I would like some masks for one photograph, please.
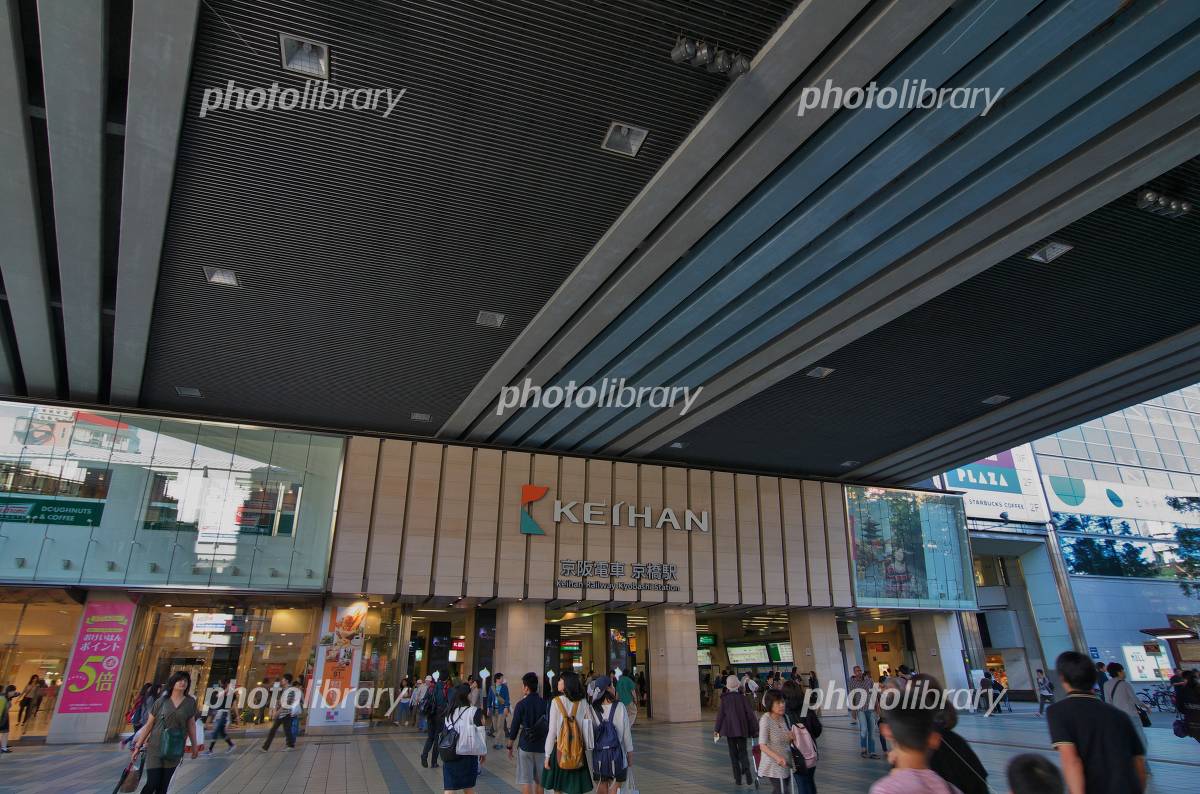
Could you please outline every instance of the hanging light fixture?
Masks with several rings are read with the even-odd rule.
[[[696,54],[696,42],[688,37],[680,36],[677,41],[671,52],[671,58],[674,63],[681,63],[692,60]]]
[[[697,44],[695,54],[691,61],[693,66],[706,66],[712,60],[714,55],[713,50],[707,43],[702,41]]]

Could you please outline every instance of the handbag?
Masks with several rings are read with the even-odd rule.
[[[139,753],[136,757],[129,762],[123,770],[113,791],[113,794],[136,792],[140,781],[144,765],[144,753]]]
[[[159,754],[163,761],[177,761],[183,758],[185,748],[186,734],[182,729],[164,727],[160,735]]]
[[[631,767],[627,769],[627,777],[625,782],[620,784],[618,791],[618,794],[640,794],[639,790],[634,779],[634,773]]]
[[[1138,712],[1141,723],[1143,727],[1151,727],[1152,723],[1150,717],[1146,712],[1139,709]]]
[[[1179,738],[1187,738],[1189,734],[1186,721],[1183,717],[1179,717],[1174,721],[1172,726],[1174,735]]]
[[[470,707],[459,714],[456,723],[466,717],[467,724],[465,728],[457,731],[458,736],[455,750],[458,756],[481,756],[486,755],[486,740],[481,737],[482,726],[473,726],[474,712]]]

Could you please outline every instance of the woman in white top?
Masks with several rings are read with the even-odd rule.
[[[1103,692],[1106,702],[1124,712],[1129,716],[1148,756],[1148,741],[1141,720],[1141,714],[1144,708],[1138,699],[1131,685],[1127,680],[1124,666],[1116,662],[1108,663],[1106,670],[1110,678],[1103,684]],[[1145,762],[1147,773],[1149,773],[1149,763]]]
[[[549,709],[549,722],[545,745],[546,758],[542,778],[542,788],[562,794],[583,794],[593,789],[586,751],[579,767],[575,769],[563,769],[559,767],[556,748],[557,740],[565,719],[574,719],[579,727],[585,750],[591,750],[593,745],[595,718],[594,712],[585,699],[585,690],[578,674],[570,671],[561,674],[558,679],[559,695],[552,700]]]
[[[608,676],[600,676],[594,683],[596,694],[592,701],[592,706],[595,716],[594,732],[592,744],[593,754],[592,760],[593,780],[597,782],[596,794],[617,794],[619,784],[627,782],[628,767],[632,762],[633,749],[629,716]],[[610,746],[606,736],[614,738],[618,746]],[[607,725],[611,721],[614,730],[609,734]]]

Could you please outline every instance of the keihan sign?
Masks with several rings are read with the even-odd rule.
[[[555,499],[552,518],[555,523],[566,522],[577,524],[623,526],[662,529],[668,527],[675,530],[710,532],[710,517],[708,511],[695,512],[687,507],[680,516],[669,506],[656,511],[650,505],[639,507],[619,501],[609,507],[608,502],[594,502],[564,501]],[[532,504],[542,498],[548,491],[547,487],[527,484],[522,487],[521,505],[522,509],[521,530],[523,534],[539,535],[544,533],[532,518]]]

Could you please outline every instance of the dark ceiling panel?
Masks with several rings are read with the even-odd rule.
[[[1049,265],[1032,262],[1023,253],[1009,258],[819,362],[835,372],[823,380],[796,374],[679,438],[684,448],[663,447],[655,457],[686,462],[838,476],[848,471],[843,462],[874,460],[952,428],[991,410],[980,401],[999,393],[1017,400],[1198,325],[1200,314],[1193,301],[1178,299],[1200,291],[1200,274],[1195,265],[1200,243],[1200,216],[1195,212],[1178,219],[1165,219],[1138,209],[1132,192],[1054,234],[1075,248]],[[1152,181],[1149,185],[1177,198],[1200,203],[1200,160],[1192,160]]]
[[[681,30],[753,55],[790,11],[793,2],[759,2],[749,11],[732,0],[693,2],[410,2],[388,3],[215,0],[203,3],[141,402],[146,407],[354,429],[430,434],[486,371],[721,94],[727,79],[669,61],[668,52]],[[333,87],[406,89],[390,119],[364,111],[213,111],[199,119],[204,89],[235,80],[240,87],[303,86],[304,80],[279,68],[277,35],[284,31],[330,44]],[[600,141],[613,120],[645,127],[651,132],[635,160],[600,151]],[[244,288],[222,290],[203,281],[205,265],[235,268]],[[499,330],[475,325],[479,310],[502,311],[508,318]],[[204,401],[176,397],[174,386],[198,386]],[[411,412],[432,414],[432,423],[412,422]]]

